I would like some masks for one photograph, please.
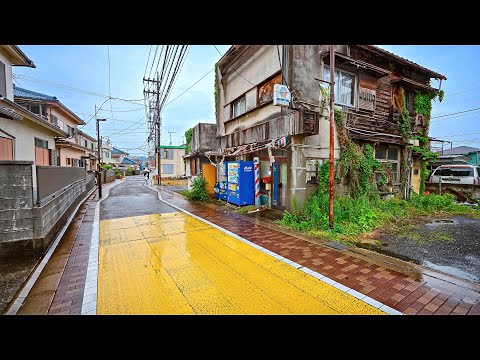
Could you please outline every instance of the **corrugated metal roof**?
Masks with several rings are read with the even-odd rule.
[[[450,149],[444,149],[443,151],[443,155],[461,155],[468,154],[468,153],[480,151],[480,148],[473,147],[467,146],[457,146],[459,147],[454,147]],[[437,152],[441,153],[441,150]]]
[[[121,163],[123,164],[127,164],[138,165],[138,163],[126,157],[125,157]]]
[[[14,83],[13,87],[14,97],[31,99],[40,100],[54,101],[58,101],[58,99],[54,96],[52,96],[32,91],[27,89],[17,87]]]
[[[402,57],[398,55],[384,49],[374,45],[365,45],[362,47],[367,47],[377,51],[386,55],[388,55],[399,60],[409,64],[420,69],[430,73],[440,79],[447,80],[447,78],[443,75],[427,68],[420,65],[412,61]]]
[[[128,153],[114,147],[112,149],[112,154],[127,154],[128,156]]]
[[[186,149],[186,146],[184,145],[180,146],[168,145],[161,145],[160,148],[163,149]]]

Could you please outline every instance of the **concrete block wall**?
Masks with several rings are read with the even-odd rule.
[[[0,161],[0,253],[2,250],[2,244],[14,242],[18,240],[32,238],[33,236],[33,215],[32,211],[33,201],[32,168],[33,162],[29,161]]]
[[[93,176],[89,176],[86,180],[79,181],[66,188],[50,200],[41,206],[35,206],[33,200],[32,173],[32,162],[22,161],[0,161],[0,257],[23,255],[34,253],[44,253],[75,207],[95,185]]]

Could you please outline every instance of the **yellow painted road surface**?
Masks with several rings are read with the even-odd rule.
[[[100,222],[97,314],[384,314],[382,311],[315,278],[213,227],[181,212],[105,220]]]

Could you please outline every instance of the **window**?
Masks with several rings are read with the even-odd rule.
[[[53,115],[51,115],[51,121],[53,125],[59,126],[59,122],[57,117]]]
[[[415,93],[411,91],[406,90],[404,91],[405,95],[405,98],[406,106],[410,114],[414,114],[414,105]]]
[[[92,151],[94,149],[94,145],[93,142],[90,144],[91,146]]]
[[[318,184],[318,173],[319,165],[323,163],[323,159],[308,159],[306,162],[306,183],[309,184]]]
[[[393,182],[399,182],[399,147],[390,146],[386,144],[380,144],[375,147],[375,157],[378,161],[382,162],[387,162],[391,164],[391,172],[392,178],[386,181]],[[375,177],[378,182],[382,176],[380,172],[376,172]]]
[[[258,90],[257,105],[261,105],[271,101],[273,100],[273,93],[274,85],[277,84],[282,84],[282,80],[281,73],[273,78],[267,81],[258,88]]]
[[[47,106],[43,105],[41,107],[41,114],[42,116],[47,118]]]
[[[243,97],[233,102],[233,117],[236,117],[241,115],[246,112],[246,100],[244,95]]]
[[[342,70],[335,69],[335,103],[341,105],[354,106],[354,98],[355,80],[355,76]],[[324,72],[324,80],[330,81],[330,67],[325,65]]]
[[[162,164],[162,174],[174,174],[174,165],[172,164]]]
[[[70,165],[71,163],[70,158],[66,158],[67,161],[66,162],[67,165]]]
[[[84,147],[88,148],[88,144],[87,140],[84,139]]]
[[[13,160],[13,140],[9,138],[1,137],[0,135],[0,160]]]
[[[474,175],[473,168],[452,167],[448,168],[438,168],[435,172],[434,176],[445,176],[464,177],[473,177]]]
[[[67,127],[67,131],[68,129],[67,133],[68,131],[69,136],[74,136],[75,129],[74,128],[69,126],[68,124]]]
[[[36,114],[41,114],[40,109],[41,108],[40,105],[30,105],[30,111]]]
[[[48,149],[48,141],[42,139],[36,138],[35,139],[35,165],[38,166],[46,166],[50,165],[50,153]]]
[[[173,159],[174,157],[174,149],[161,149],[160,152],[160,157],[163,159]]]
[[[6,76],[5,65],[4,63],[0,61],[0,96],[6,97],[7,96],[6,91]]]

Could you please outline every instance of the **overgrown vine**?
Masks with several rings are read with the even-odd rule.
[[[420,193],[425,192],[425,183],[431,173],[428,169],[429,162],[437,158],[438,154],[430,151],[429,147],[428,136],[430,123],[430,119],[432,107],[432,101],[438,96],[440,103],[443,99],[444,95],[443,89],[439,91],[429,94],[421,92],[417,93],[414,100],[414,109],[417,114],[421,114],[424,118],[424,130],[412,138],[419,141],[419,146],[411,146],[412,151],[420,154],[422,161],[422,167],[420,175],[421,178],[420,183]]]
[[[190,144],[192,137],[193,133],[193,129],[191,128],[189,128],[189,129],[185,131],[185,135],[186,147],[185,153],[187,154],[189,153],[191,149]]]
[[[334,116],[337,127],[337,131],[340,148],[340,157],[337,163],[335,177],[337,183],[342,183],[348,185],[350,196],[357,198],[366,195],[370,197],[375,197],[378,193],[374,177],[375,171],[381,168],[380,163],[374,158],[372,145],[368,143],[362,146],[348,138],[344,124],[342,111],[335,109]]]
[[[411,127],[410,116],[406,103],[405,97],[405,93],[402,87],[400,87],[399,92],[399,99],[401,102],[400,106],[401,110],[401,116],[398,122],[398,125],[402,136],[404,140],[404,141],[408,141],[411,137]]]
[[[214,67],[215,71],[215,80],[214,89],[215,107],[215,118],[219,117],[218,116],[218,111],[219,93],[218,74],[218,62],[216,62]]]

